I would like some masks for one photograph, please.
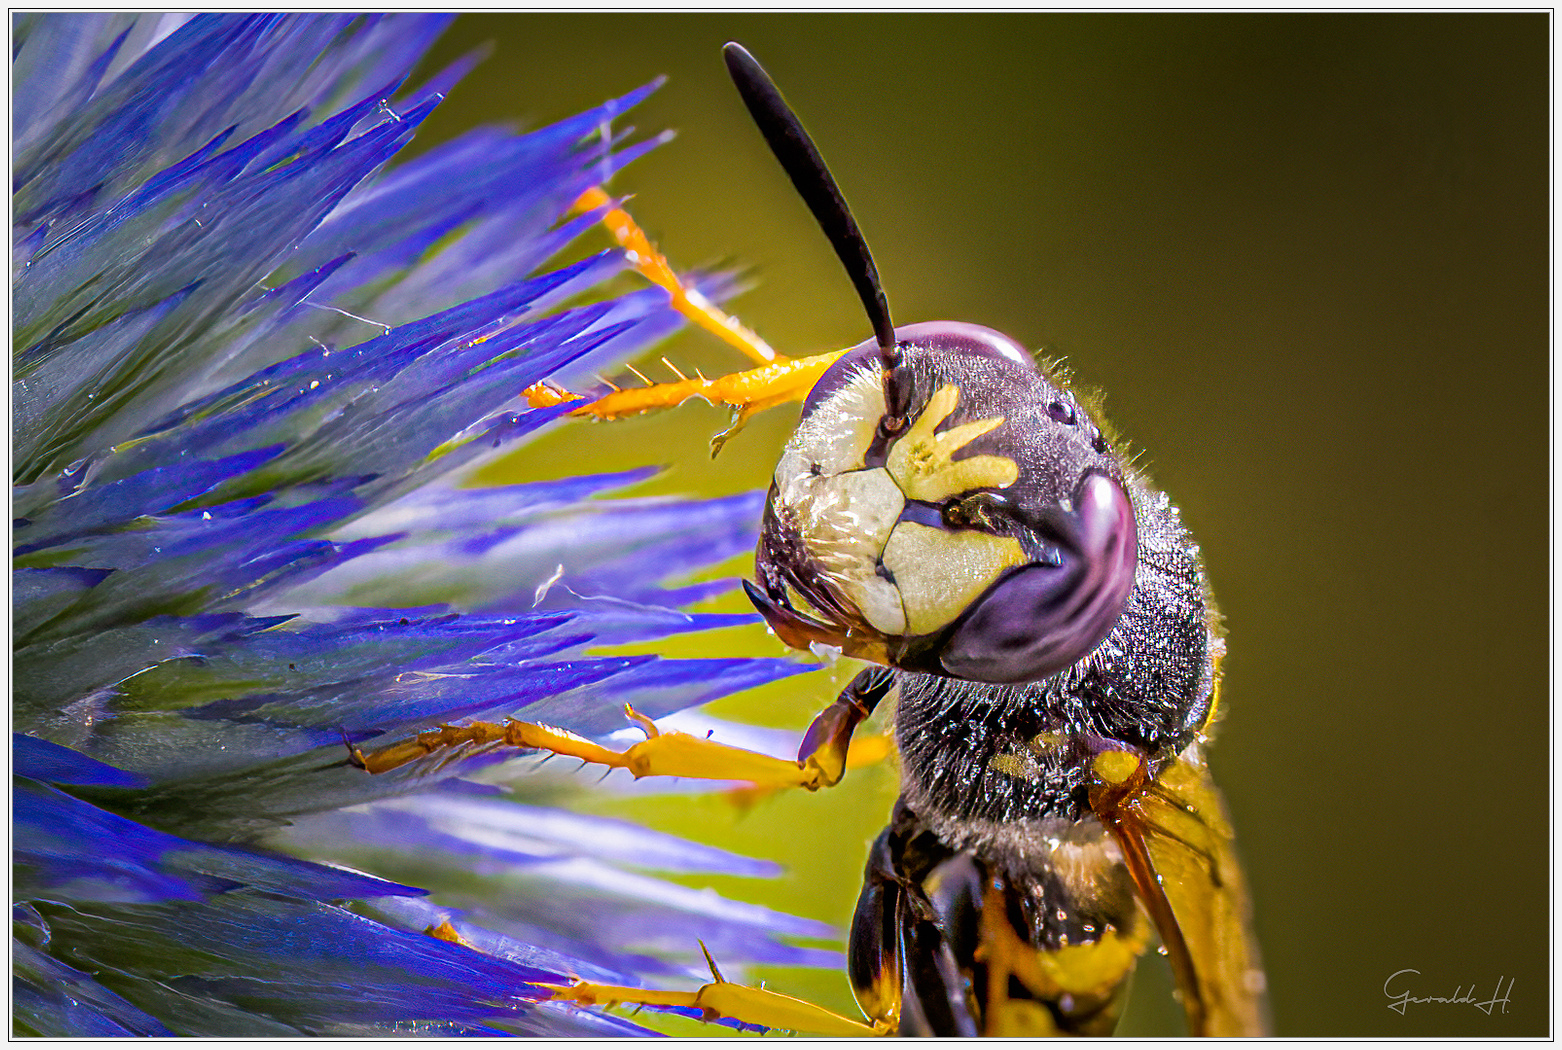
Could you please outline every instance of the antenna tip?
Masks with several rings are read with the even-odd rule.
[[[734,41],[729,41],[722,48],[723,57],[730,72],[734,73],[740,69],[747,70],[760,67],[758,62],[744,46]]]

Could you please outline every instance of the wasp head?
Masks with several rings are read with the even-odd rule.
[[[872,340],[844,354],[813,388],[774,474],[756,558],[759,585],[749,593],[782,641],[802,649],[817,644],[900,668],[983,682],[1014,683],[1043,679],[1081,660],[1113,630],[1133,586],[1138,550],[1136,520],[1119,465],[1095,424],[1067,391],[1048,381],[1021,346],[991,329],[965,323],[935,322],[896,329],[898,359],[887,376],[883,349]]]

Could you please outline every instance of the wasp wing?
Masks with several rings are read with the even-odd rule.
[[[1138,828],[1191,963],[1196,1004],[1187,1003],[1188,989],[1182,989],[1191,1018],[1201,1004],[1205,1034],[1213,1036],[1256,1036],[1270,1033],[1265,977],[1252,927],[1250,902],[1222,798],[1201,755],[1194,746],[1136,795],[1129,809]],[[1169,946],[1176,938],[1163,928],[1162,938]]]

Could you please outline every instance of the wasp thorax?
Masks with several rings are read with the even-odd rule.
[[[1137,551],[1135,518],[1116,459],[1096,449],[1100,434],[1068,393],[1049,383],[1019,345],[988,329],[966,324],[936,323],[902,327],[896,391],[910,391],[902,424],[886,427],[886,379],[880,351],[870,342],[843,355],[817,383],[776,469],[756,561],[763,593],[755,601],[782,639],[801,648],[819,642],[880,663],[981,681],[1011,682],[1041,679],[1075,663],[1110,633],[1132,588]]]

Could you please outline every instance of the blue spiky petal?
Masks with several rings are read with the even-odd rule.
[[[550,269],[548,261],[592,223],[561,218],[579,193],[659,141],[630,142],[610,128],[650,87],[527,135],[481,129],[398,167],[393,160],[468,63],[413,84],[408,75],[447,20],[433,15],[18,15],[13,26],[13,515],[14,1021],[16,1032],[49,1036],[470,1034],[617,1035],[644,1031],[629,1021],[543,1004],[535,984],[579,976],[627,984],[676,970],[698,936],[728,960],[828,961],[786,939],[824,935],[818,925],[680,887],[658,872],[774,873],[751,860],[613,822],[534,805],[468,779],[498,755],[373,778],[347,766],[342,741],[390,740],[447,721],[517,715],[603,735],[621,728],[624,699],[655,717],[799,671],[789,660],[617,657],[606,647],[750,620],[680,608],[731,585],[688,578],[749,545],[761,503],[752,495],[702,501],[611,498],[645,471],[471,490],[461,483],[477,466],[557,420],[560,410],[528,408],[518,391],[551,375],[573,379],[642,351],[680,323],[654,288],[608,299],[599,286],[623,267],[613,252]],[[423,931],[448,921],[468,944],[447,943]]]

